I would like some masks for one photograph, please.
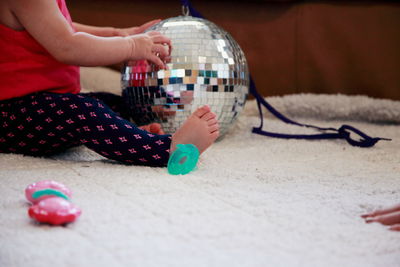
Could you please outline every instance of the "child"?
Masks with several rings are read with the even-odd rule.
[[[195,144],[201,152],[208,148],[219,135],[219,126],[215,115],[208,106],[200,107],[192,114],[178,131],[171,136],[163,134],[158,124],[146,125],[143,130],[118,116],[118,112],[122,114],[123,110],[112,110],[106,105],[112,97],[107,97],[103,103],[100,99],[102,94],[80,94],[79,71],[78,66],[94,66],[114,64],[125,61],[142,59],[150,61],[160,68],[166,69],[165,62],[169,60],[171,43],[170,39],[157,32],[139,33],[159,21],[152,21],[141,26],[125,29],[101,28],[72,23],[64,0],[2,0],[0,7],[0,153],[18,153],[37,156],[52,154],[82,144],[108,158],[126,163],[153,166],[166,166],[170,154],[175,149],[177,144]]]

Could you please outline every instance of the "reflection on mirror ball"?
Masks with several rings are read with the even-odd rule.
[[[174,133],[197,107],[208,104],[215,113],[220,124],[220,136],[224,135],[233,124],[243,108],[247,97],[249,86],[249,73],[246,59],[243,52],[235,40],[226,32],[208,20],[186,16],[180,16],[164,20],[152,27],[147,31],[157,31],[169,37],[172,41],[171,62],[167,64],[168,70],[161,70],[156,66],[145,61],[133,61],[126,64],[122,71],[122,88],[124,98],[128,104],[132,119],[136,124],[141,125],[157,122],[161,124],[166,133]]]

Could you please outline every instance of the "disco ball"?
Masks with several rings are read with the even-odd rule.
[[[150,64],[146,61],[134,61],[126,63],[122,71],[122,84],[123,96],[129,107],[129,111],[132,119],[139,126],[153,122],[157,122],[161,124],[165,132],[172,134],[181,126],[186,119],[196,108],[205,104],[210,105],[212,111],[216,113],[220,126],[220,136],[224,135],[233,124],[244,107],[249,87],[249,78],[247,62],[243,52],[231,35],[208,20],[187,16],[181,16],[167,19],[151,27],[147,31],[157,31],[169,37],[172,41],[171,62],[167,64],[168,70],[159,69],[156,65]]]

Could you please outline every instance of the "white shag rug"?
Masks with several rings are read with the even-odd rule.
[[[97,266],[308,266],[400,266],[400,232],[393,232],[378,224],[365,224],[359,215],[377,208],[400,202],[400,102],[374,99],[362,96],[326,95],[293,95],[267,99],[288,116],[297,116],[300,121],[325,126],[339,126],[345,123],[354,125],[372,136],[392,138],[391,142],[380,141],[373,149],[352,147],[342,140],[325,141],[283,140],[251,134],[251,128],[259,124],[255,101],[249,101],[237,123],[227,135],[203,154],[197,170],[185,176],[170,176],[165,168],[127,166],[109,161],[82,147],[71,150],[51,158],[36,158],[0,153],[0,266]],[[74,193],[73,202],[83,210],[82,216],[75,222],[65,227],[54,227],[35,223],[27,217],[28,204],[24,198],[24,189],[30,183],[45,179],[52,179],[66,184]],[[100,90],[104,87],[119,88],[119,74],[105,69],[82,69],[84,87]],[[287,125],[267,116],[265,129],[281,132],[304,133],[311,131]]]

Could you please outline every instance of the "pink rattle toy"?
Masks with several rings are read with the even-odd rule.
[[[28,201],[30,201],[33,205],[29,208],[28,213],[30,217],[42,223],[48,223],[54,225],[61,225],[75,221],[81,215],[81,210],[69,201],[72,195],[71,191],[64,185],[55,181],[43,180],[29,185],[25,190],[25,194]]]

